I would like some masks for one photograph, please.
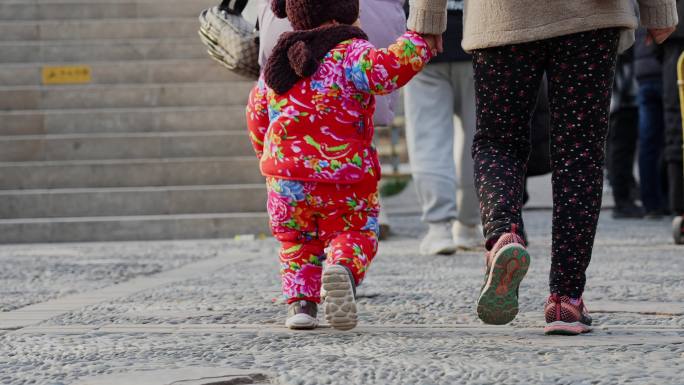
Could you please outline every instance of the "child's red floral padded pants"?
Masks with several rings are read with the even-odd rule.
[[[378,241],[378,219],[379,210],[377,180],[374,176],[354,184],[344,184],[305,182],[275,178],[271,177],[267,178],[268,197],[268,209],[272,234],[281,242],[280,260],[283,293],[288,303],[303,300],[320,302],[322,263],[343,265],[349,268],[357,285],[361,283],[369,266],[377,251]]]

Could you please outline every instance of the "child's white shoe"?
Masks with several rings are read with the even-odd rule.
[[[323,288],[325,292],[325,315],[326,319],[332,328],[339,330],[350,330],[357,326],[357,309],[355,301],[355,284],[351,273],[346,267],[339,265],[332,265],[326,267],[323,273],[322,282]]]
[[[298,330],[309,330],[314,329],[318,326],[317,313],[317,303],[306,301],[298,301],[288,305],[288,317],[285,324],[289,329]]]

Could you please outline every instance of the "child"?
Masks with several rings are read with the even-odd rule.
[[[356,326],[355,288],[362,280],[377,250],[379,204],[377,184],[380,174],[380,167],[376,151],[371,144],[373,133],[374,95],[388,94],[406,84],[433,56],[427,40],[413,32],[407,32],[387,49],[375,49],[367,40],[366,34],[356,26],[359,13],[359,0],[281,0],[272,2],[273,12],[280,18],[287,17],[295,30],[281,36],[257,84],[250,94],[247,110],[248,129],[263,175],[267,177],[268,209],[272,233],[281,243],[280,260],[283,293],[288,303],[287,327],[294,329],[314,329],[317,325],[317,305],[320,301],[321,284],[326,293],[325,304],[326,319],[334,329],[349,330]]]

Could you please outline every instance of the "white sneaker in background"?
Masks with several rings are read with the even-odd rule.
[[[481,225],[468,226],[457,220],[453,224],[452,231],[453,237],[453,241],[456,247],[461,250],[476,250],[484,247],[484,239]]]
[[[452,226],[450,222],[443,222],[439,223],[430,223],[429,226],[428,232],[422,240],[419,249],[421,255],[450,255],[456,253],[456,247],[453,241],[453,237],[451,233],[451,228]]]

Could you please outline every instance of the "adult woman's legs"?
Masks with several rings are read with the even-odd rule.
[[[500,290],[506,295],[517,292],[518,279],[512,282],[518,271],[510,266],[530,263],[519,244],[524,242],[515,237],[515,227],[521,227],[522,184],[530,149],[528,124],[542,74],[547,70],[552,121],[552,156],[554,203],[553,252],[550,286],[553,295],[547,304],[547,333],[578,333],[588,331],[591,322],[580,299],[584,289],[586,269],[589,263],[601,205],[605,139],[608,126],[608,111],[616,59],[618,36],[617,30],[596,30],[527,44],[507,46],[477,51],[474,55],[478,124],[473,150],[477,185],[488,250],[494,249],[489,256],[487,279],[478,303],[478,313],[482,319],[491,318],[495,321],[512,319],[511,315],[517,312],[517,293],[514,307],[501,311],[482,299],[488,296],[494,299]]]
[[[537,99],[537,95],[545,64],[545,56],[542,42],[525,44],[498,47],[475,51],[473,61],[475,75],[477,126],[473,147],[473,158],[475,165],[475,182],[478,193],[487,249],[491,249],[502,234],[510,232],[514,224],[523,232],[522,209],[523,187],[525,173],[530,151],[530,135],[529,120]]]
[[[590,262],[596,229],[602,201],[604,153],[608,121],[611,90],[614,75],[618,41],[618,29],[604,29],[575,34],[548,40],[550,53],[548,70],[550,107],[552,122],[551,145],[553,196],[554,203],[552,261],[550,277],[550,293],[577,299],[582,296],[586,280],[585,272]]]
[[[524,234],[521,211],[522,207],[524,179],[531,146],[529,120],[536,101],[545,63],[543,44],[531,43],[522,45],[506,46],[482,50],[474,53],[474,63],[477,116],[477,127],[473,147],[476,180],[486,240],[487,256],[487,270],[484,284],[477,302],[477,314],[482,321],[489,324],[505,324],[513,320],[518,312],[518,288],[530,265],[530,258],[524,246],[526,242],[520,235]]]

